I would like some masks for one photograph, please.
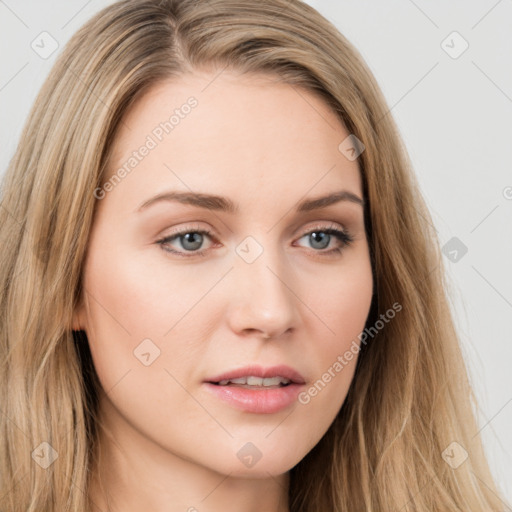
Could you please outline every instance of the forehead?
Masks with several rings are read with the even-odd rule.
[[[126,164],[142,146],[151,146],[143,158],[139,158],[122,184],[125,189],[131,188],[138,193],[160,192],[165,186],[226,194],[226,186],[234,191],[244,188],[251,189],[254,193],[258,191],[273,191],[277,196],[284,190],[298,198],[314,187],[314,195],[340,187],[361,194],[360,174],[357,161],[350,161],[339,151],[339,145],[349,134],[337,116],[319,96],[301,88],[283,83],[274,75],[240,75],[230,71],[202,71],[157,84],[135,102],[125,115],[113,145],[108,167],[110,175]]]

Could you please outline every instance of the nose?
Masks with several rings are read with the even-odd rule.
[[[264,335],[268,338],[276,339],[288,334],[297,327],[298,317],[298,299],[290,282],[292,278],[290,270],[286,266],[283,255],[266,248],[256,260],[250,263],[238,256],[235,259],[234,269],[231,273],[231,286],[228,319],[231,329],[239,335],[244,336],[255,334]]]

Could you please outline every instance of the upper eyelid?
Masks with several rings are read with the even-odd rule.
[[[158,240],[163,240],[175,238],[191,232],[204,234],[211,238],[217,238],[216,232],[210,229],[194,226],[186,227],[179,229],[174,232],[158,237]],[[337,223],[326,221],[326,224],[322,224],[320,220],[314,225],[300,230],[300,238],[310,233],[315,230],[335,230],[348,234],[352,233],[347,228]]]

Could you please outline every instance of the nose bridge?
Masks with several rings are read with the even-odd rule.
[[[251,329],[259,330],[273,336],[277,336],[294,326],[296,310],[296,299],[290,288],[289,279],[286,269],[285,256],[277,244],[271,244],[272,235],[266,235],[264,242],[260,236],[260,241],[250,235],[236,247],[236,254],[233,277],[236,289],[233,295],[234,304],[232,306],[234,328],[238,330]]]

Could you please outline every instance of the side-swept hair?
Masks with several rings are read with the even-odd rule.
[[[396,127],[375,79],[354,47],[314,9],[299,0],[124,0],[106,7],[83,26],[67,44],[38,95],[4,179],[0,211],[0,510],[8,512],[84,512],[92,509],[87,494],[97,437],[96,410],[99,385],[89,358],[71,329],[73,311],[82,292],[81,274],[96,203],[94,191],[102,182],[117,128],[130,105],[156,83],[205,68],[276,75],[281,82],[321,95],[347,129],[365,144],[365,150],[358,158],[366,203],[365,218],[376,290],[367,324],[371,325],[397,301],[404,309],[363,348],[347,398],[329,430],[312,451],[290,471],[290,505],[292,512],[345,511],[390,512],[484,512],[504,510],[484,457],[473,410],[474,401],[449,306],[438,241]],[[470,454],[456,470],[443,460],[442,452],[455,441]],[[34,450],[48,450],[47,442],[59,455],[46,470],[33,460]]]

